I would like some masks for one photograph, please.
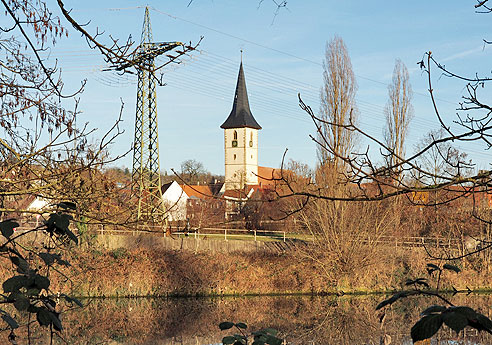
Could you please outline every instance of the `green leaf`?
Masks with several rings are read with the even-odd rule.
[[[428,288],[429,286],[427,282],[426,283],[427,279],[425,278],[418,278],[414,280],[410,279],[407,279],[405,283],[406,286],[417,284],[418,285],[423,285]]]
[[[232,336],[235,340],[233,344],[234,345],[242,345],[246,344],[246,338],[244,336],[237,334],[235,334]]]
[[[63,201],[65,202],[61,202],[57,205],[61,208],[65,209],[69,209],[76,210],[76,204],[72,202],[68,201]]]
[[[222,339],[222,343],[225,345],[229,344],[233,344],[236,340],[237,339],[233,336],[227,336]]]
[[[440,270],[439,266],[436,265],[431,263],[428,263],[427,265],[428,269],[439,270]]]
[[[230,322],[223,322],[219,324],[219,328],[222,330],[226,330],[232,328],[234,325],[234,323]]]
[[[459,273],[461,270],[456,266],[448,264],[446,264],[443,266],[443,270],[444,269],[456,272],[457,273]]]
[[[468,324],[468,320],[466,316],[460,313],[451,311],[452,312],[447,312],[442,314],[443,322],[457,333],[458,333],[465,328]]]
[[[35,279],[34,281],[37,288],[41,290],[43,289],[47,290],[48,289],[50,285],[50,281],[47,277],[36,274]]]
[[[50,266],[51,265],[55,262],[55,259],[53,255],[49,253],[45,253],[43,252],[38,254],[43,261],[44,261],[46,265]]]
[[[77,306],[82,307],[83,307],[83,304],[77,299],[73,297],[67,296],[69,295],[62,294],[61,296],[65,298],[65,300],[69,303],[75,303]]]
[[[476,320],[479,325],[485,329],[492,331],[492,322],[489,318],[484,315],[480,313],[476,313]],[[476,327],[474,328],[476,328],[480,331],[483,330]]]
[[[34,288],[30,288],[28,289],[26,294],[29,296],[38,296],[41,291],[40,289]]]
[[[10,278],[5,281],[4,282],[2,286],[5,293],[17,291],[21,288],[27,286],[28,282],[28,278],[25,276],[15,276]]]
[[[69,228],[70,221],[74,219],[71,215],[58,212],[56,213],[52,213],[49,218],[46,222],[47,229],[46,230],[51,233],[56,233],[62,235],[66,235],[78,245],[78,239]]]
[[[42,307],[41,306],[37,312],[36,316],[38,323],[42,326],[47,326],[51,324],[52,320],[50,313],[46,308]]]
[[[78,239],[76,235],[71,231],[67,228],[65,231],[65,232],[69,238],[75,242],[77,245],[78,243]]]
[[[265,345],[265,342],[260,340],[256,340],[250,345]]]
[[[2,318],[12,329],[15,329],[19,327],[18,323],[8,314],[4,314],[3,313]]]
[[[383,301],[376,306],[376,310],[378,310],[386,306],[386,305],[390,305],[396,301],[401,298],[404,298],[408,296],[408,292],[402,291],[395,294],[391,297]]]
[[[60,254],[52,254],[53,258],[55,259],[58,264],[65,266],[71,266],[70,263],[62,259]]]
[[[245,338],[243,335],[237,334],[232,335],[236,338],[235,339],[239,341],[243,341]]]
[[[266,334],[262,333],[255,335],[254,339],[256,340],[254,341],[259,341],[265,343],[267,342],[268,338]]]
[[[433,305],[424,310],[421,314],[422,315],[427,315],[435,313],[440,313],[445,311],[449,308],[443,307],[445,306]]]
[[[247,329],[247,325],[245,323],[239,322],[241,323],[236,323],[235,326],[241,329]]]
[[[64,234],[67,229],[68,229],[70,222],[73,218],[71,215],[60,213],[52,213],[49,218],[46,224],[48,228],[48,231],[57,231],[63,234]]]
[[[34,305],[32,303],[27,309],[28,312],[31,313],[37,313],[40,309],[41,308]]]
[[[70,266],[70,263],[69,263],[61,258],[61,255],[57,254],[47,253],[41,253],[38,255],[42,258],[46,265],[50,266],[54,263],[56,262],[57,263],[64,266]]]
[[[270,345],[282,345],[282,339],[269,335],[267,337],[267,343]]]
[[[275,336],[279,333],[278,332],[276,329],[270,328],[266,328],[261,330],[266,334],[272,335]]]
[[[451,311],[459,313],[465,316],[468,320],[472,320],[476,319],[477,316],[477,312],[471,308],[470,307],[462,306],[452,306],[454,307],[447,308]]]
[[[50,317],[53,324],[54,329],[57,331],[61,332],[63,328],[61,322],[59,318],[59,313],[49,312],[50,313]]]
[[[19,223],[15,222],[14,219],[10,219],[0,222],[0,231],[3,236],[7,238],[11,238],[10,237],[14,232],[14,228],[16,228],[20,226]]]
[[[14,293],[12,297],[15,301],[14,302],[14,306],[17,310],[22,311],[27,310],[30,304],[30,300],[24,295],[21,293]]]
[[[21,257],[19,256],[11,256],[10,259],[14,265],[15,265],[18,267],[18,271],[20,271],[20,273],[27,273],[29,269],[29,266],[28,262]]]
[[[427,339],[432,337],[440,328],[443,322],[442,315],[440,314],[431,314],[424,317],[417,322],[411,329],[411,336],[414,343],[418,341]]]
[[[44,298],[46,299],[43,299],[44,304],[47,306],[48,306],[49,310],[53,310],[55,309],[57,304],[55,300],[48,298]]]

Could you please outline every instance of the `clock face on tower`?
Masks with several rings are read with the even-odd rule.
[[[250,109],[242,62],[240,66],[232,109],[228,117],[220,127],[224,129],[225,169],[225,190],[241,189],[246,185],[254,185],[258,184],[257,172],[258,168],[257,156],[258,158],[257,149],[258,131],[261,127],[254,118]]]

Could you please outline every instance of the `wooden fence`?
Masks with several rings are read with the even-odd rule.
[[[91,233],[96,233],[100,235],[115,235],[138,236],[144,235],[153,236],[179,238],[212,239],[229,241],[227,240],[274,241],[280,242],[295,241],[313,241],[313,236],[309,234],[302,234],[283,231],[277,231],[260,229],[256,230],[240,229],[233,229],[214,227],[185,229],[173,227],[165,230],[161,227],[147,227],[143,229],[134,229],[117,226],[113,226],[91,225],[88,230]],[[361,241],[374,244],[389,245],[396,247],[421,247],[425,246],[429,248],[463,248],[464,244],[464,240],[460,238],[428,237],[412,237],[378,236],[380,237],[363,239]],[[17,233],[28,231],[36,227],[36,224],[26,223],[14,230]]]
[[[198,239],[203,238],[211,239],[234,240],[275,241],[280,241],[284,242],[291,241],[312,241],[313,236],[308,234],[291,233],[283,231],[237,229],[217,228],[206,228],[183,230],[172,229],[173,231],[165,233],[161,228],[160,231],[143,231],[127,229],[109,229],[101,227],[96,232],[101,235],[108,234],[114,234],[136,236],[145,234],[150,236],[173,237],[179,238],[186,237]],[[462,247],[463,243],[462,239],[456,238],[432,237],[410,237],[381,236],[373,239],[369,238],[360,240],[369,243],[378,243],[384,245],[391,245],[397,247],[413,247],[454,248]]]

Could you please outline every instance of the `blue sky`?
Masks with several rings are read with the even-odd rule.
[[[436,58],[458,72],[470,75],[490,72],[489,60],[492,47],[483,47],[482,38],[489,38],[489,15],[474,13],[473,1],[430,2],[426,1],[401,2],[373,1],[289,0],[287,10],[283,9],[275,16],[275,8],[270,0],[264,0],[260,6],[257,0],[196,0],[188,7],[188,0],[138,2],[134,1],[68,1],[64,3],[78,22],[89,22],[88,30],[94,32],[96,27],[124,41],[129,34],[139,43],[145,5],[150,5],[154,41],[196,41],[204,35],[199,51],[184,59],[183,63],[167,69],[163,79],[168,85],[158,89],[159,142],[161,170],[179,169],[181,162],[187,159],[199,159],[210,172],[224,174],[223,133],[220,126],[231,110],[241,50],[252,113],[263,128],[259,134],[259,165],[279,167],[284,149],[289,149],[287,157],[314,166],[316,161],[315,145],[308,136],[316,131],[310,120],[298,107],[297,92],[316,112],[319,107],[319,91],[322,81],[322,61],[326,42],[336,34],[342,37],[347,45],[359,86],[357,98],[362,128],[381,139],[384,125],[383,109],[387,101],[387,86],[390,81],[395,59],[400,58],[408,67],[414,94],[413,102],[415,114],[407,144],[407,152],[412,152],[414,146],[425,133],[438,126],[427,91],[427,80],[416,65],[430,49]],[[136,78],[119,77],[109,72],[102,72],[104,62],[97,52],[90,49],[75,31],[70,28],[70,38],[60,41],[51,54],[59,59],[68,92],[76,88],[82,79],[87,79],[87,87],[80,101],[81,116],[79,120],[99,129],[100,135],[118,117],[121,98],[125,104],[123,115],[125,134],[113,145],[112,152],[118,154],[129,149],[133,139],[136,93]],[[454,118],[464,85],[435,73],[434,87],[443,116],[450,121]],[[477,164],[478,168],[488,168],[490,153],[477,145],[462,147]],[[131,168],[131,154],[117,165]]]

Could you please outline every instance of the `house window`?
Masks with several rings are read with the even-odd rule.
[[[236,154],[234,154],[234,160],[236,160]]]
[[[237,131],[234,131],[233,136],[232,147],[237,147],[238,145],[237,139],[238,135],[237,136]]]
[[[250,137],[249,146],[252,147],[253,145],[253,132],[250,133]]]

